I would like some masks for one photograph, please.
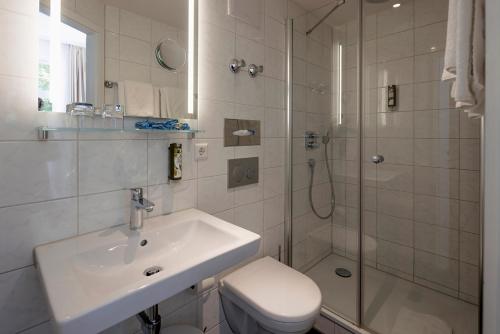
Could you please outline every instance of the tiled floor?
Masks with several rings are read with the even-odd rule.
[[[424,333],[455,334],[476,334],[478,326],[478,307],[474,305],[396,277],[370,267],[365,267],[366,276],[364,289],[365,293],[365,319],[367,327],[381,334],[420,334]],[[336,255],[330,255],[306,273],[320,286],[323,296],[323,302],[325,306],[345,318],[353,320],[356,314],[357,290],[357,263]],[[351,270],[353,275],[349,278],[341,278],[334,273],[336,267],[343,267]]]
[[[307,334],[353,334],[355,333],[349,331],[340,325],[332,323],[327,325],[328,324],[323,323],[324,328],[318,329],[313,329]]]

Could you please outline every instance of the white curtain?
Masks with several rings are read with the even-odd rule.
[[[86,102],[86,49],[78,46],[69,45],[68,53],[68,57],[69,93],[69,97],[71,102]]]

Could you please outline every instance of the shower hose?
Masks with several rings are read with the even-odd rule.
[[[326,215],[322,215],[318,212],[314,206],[312,195],[313,188],[313,184],[315,168],[315,160],[310,158],[309,162],[309,166],[311,170],[310,176],[309,191],[309,200],[311,208],[313,212],[318,218],[322,219],[326,219],[331,218],[333,214],[335,209],[336,203],[332,173],[330,168],[330,164],[328,158],[328,143],[329,139],[323,141],[324,147],[324,151],[325,159],[328,175],[330,187],[331,196],[330,207],[330,212]]]

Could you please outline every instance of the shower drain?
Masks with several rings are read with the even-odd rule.
[[[151,276],[160,272],[163,268],[159,266],[153,266],[148,268],[142,273],[146,276]]]
[[[335,271],[336,275],[337,275],[343,278],[348,278],[352,276],[351,271],[347,270],[349,269],[341,268],[336,268]]]

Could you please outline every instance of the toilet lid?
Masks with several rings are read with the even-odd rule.
[[[308,320],[315,316],[318,312],[321,304],[321,293],[317,285],[310,278],[299,272],[269,257],[266,257],[253,262],[230,274],[221,280],[224,289],[228,289],[232,293],[241,299],[264,316],[273,320],[281,322],[299,322]]]

